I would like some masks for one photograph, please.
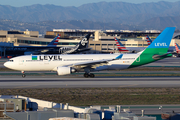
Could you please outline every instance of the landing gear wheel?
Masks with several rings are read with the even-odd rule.
[[[91,73],[88,75],[92,78],[96,77],[95,76],[95,75]]]
[[[86,72],[84,75],[85,78],[88,78],[89,76],[88,72],[87,74]]]
[[[22,74],[23,79],[25,77],[27,76],[24,74]]]

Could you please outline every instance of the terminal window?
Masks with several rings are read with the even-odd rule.
[[[131,44],[126,44],[126,46],[131,46]]]
[[[107,48],[102,48],[102,50],[107,50]]]
[[[132,44],[132,46],[137,46],[137,44]]]
[[[143,46],[148,46],[148,44],[143,44]]]
[[[108,44],[109,46],[113,46],[113,44]]]
[[[69,43],[69,45],[76,45],[78,43]]]
[[[69,43],[62,43],[62,45],[69,45]]]
[[[0,35],[0,38],[6,38],[6,36]]]

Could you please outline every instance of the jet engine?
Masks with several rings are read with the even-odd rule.
[[[75,72],[77,71],[73,68],[69,67],[57,67],[57,74],[60,75],[65,75],[70,74]]]

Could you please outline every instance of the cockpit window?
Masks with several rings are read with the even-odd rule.
[[[9,60],[9,62],[13,62],[13,60]]]

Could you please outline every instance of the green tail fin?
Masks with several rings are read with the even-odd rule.
[[[161,55],[166,54],[169,48],[170,43],[175,30],[175,27],[169,27],[167,28],[152,42],[140,55],[131,65],[129,68],[140,66],[146,64],[159,60],[159,59],[154,59],[153,58],[154,55]],[[159,58],[161,59],[165,58],[165,56],[161,58]]]

